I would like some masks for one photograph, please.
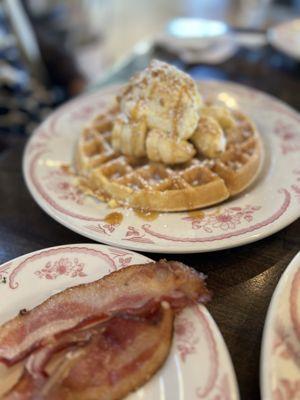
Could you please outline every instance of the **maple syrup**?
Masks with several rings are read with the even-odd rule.
[[[105,216],[104,221],[109,224],[112,225],[118,225],[122,222],[123,218],[123,214],[119,212],[112,212]]]
[[[188,212],[189,217],[197,219],[203,219],[205,217],[205,213],[203,211],[197,210],[193,210]]]
[[[135,215],[136,215],[140,218],[146,221],[153,221],[158,218],[159,214],[158,212],[154,211],[138,210],[134,210]]]
[[[74,175],[73,171],[72,170],[71,165],[67,164],[62,164],[60,167],[63,172],[68,175]]]

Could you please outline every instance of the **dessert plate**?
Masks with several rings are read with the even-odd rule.
[[[266,153],[262,169],[258,179],[244,193],[217,206],[199,212],[155,213],[145,214],[122,208],[112,209],[106,204],[81,193],[75,185],[74,179],[63,165],[72,164],[76,144],[81,128],[115,96],[117,87],[112,87],[90,94],[85,95],[68,103],[57,110],[35,131],[26,148],[23,161],[23,170],[27,185],[35,201],[52,217],[69,228],[96,241],[147,252],[174,253],[205,252],[238,246],[264,238],[285,227],[300,216],[300,167],[299,163],[300,147],[300,116],[290,108],[276,99],[253,89],[227,82],[205,81],[199,83],[201,92],[224,103],[229,107],[241,109],[255,122],[263,139]]]
[[[150,381],[136,392],[128,396],[127,400],[148,400],[153,399],[168,400],[215,399],[220,398],[235,400],[239,399],[235,375],[225,343],[214,321],[204,306],[194,306],[185,310],[176,317],[174,338],[170,354],[164,366]],[[73,285],[94,281],[115,270],[137,263],[143,263],[151,261],[144,256],[129,251],[97,244],[78,244],[50,248],[28,254],[8,262],[0,266],[0,297],[6,299],[5,305],[0,306],[0,324],[11,318],[22,309],[29,309],[39,304],[51,295]],[[0,392],[3,382],[0,369]]]
[[[279,282],[274,293],[270,304],[264,329],[261,360],[261,392],[262,400],[295,400],[300,398],[300,366],[299,361],[300,339],[300,251],[286,269]]]
[[[270,28],[267,35],[270,43],[278,50],[300,61],[300,18],[285,22],[284,22],[274,27]]]

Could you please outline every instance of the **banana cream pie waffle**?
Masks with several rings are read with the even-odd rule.
[[[157,211],[178,211],[191,210],[216,204],[242,191],[251,184],[259,172],[263,151],[260,136],[252,122],[242,112],[225,107],[223,103],[211,103],[202,99],[198,86],[188,75],[165,63],[154,60],[144,71],[133,77],[121,91],[113,105],[95,118],[81,133],[76,150],[75,165],[81,184],[91,194],[113,205],[124,205],[134,208]]]

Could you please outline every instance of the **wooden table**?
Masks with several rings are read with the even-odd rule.
[[[262,331],[267,310],[272,294],[280,276],[292,258],[300,248],[300,219],[280,232],[258,242],[237,248],[213,253],[188,255],[169,255],[168,259],[178,259],[207,274],[209,287],[214,291],[213,302],[208,306],[222,333],[229,349],[236,371],[242,399],[254,400],[259,398],[259,362]],[[71,243],[90,242],[90,240],[72,232],[55,221],[42,211],[30,196],[23,179],[21,165],[25,139],[19,136],[0,136],[0,259],[1,263],[10,259],[32,251],[52,246]],[[196,78],[209,77],[232,80],[250,85],[275,95],[300,110],[300,65],[266,46],[255,51],[241,50],[234,58],[219,66],[184,66]],[[130,75],[134,67],[130,64],[120,75]],[[160,53],[159,55],[174,61],[174,56]],[[158,259],[166,255],[150,254],[153,258]],[[2,308],[6,299],[1,299]]]

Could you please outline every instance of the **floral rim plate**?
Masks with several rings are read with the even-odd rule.
[[[171,352],[165,365],[145,386],[129,396],[127,400],[166,399],[178,400],[209,399],[225,399],[238,400],[239,396],[233,367],[224,341],[214,321],[204,306],[195,306],[186,309],[177,316],[175,321],[175,332]],[[53,294],[71,286],[96,280],[113,271],[137,263],[144,263],[151,260],[143,256],[129,251],[97,244],[77,244],[49,248],[25,255],[8,262],[0,266],[0,297],[6,299],[5,306],[0,307],[0,324],[17,314],[21,308],[31,309]]]
[[[278,284],[274,293],[270,304],[264,329],[261,362],[261,394],[263,400],[295,400],[300,398],[300,370],[299,359],[300,337],[300,251],[291,262],[283,274]]]
[[[68,103],[57,110],[35,131],[26,148],[23,161],[23,169],[27,185],[34,199],[50,216],[69,228],[93,240],[121,247],[148,252],[173,253],[205,252],[238,246],[266,237],[288,225],[300,216],[300,168],[299,164],[300,144],[300,116],[292,109],[275,99],[255,90],[231,83],[212,81],[202,81],[200,90],[234,108],[240,108],[255,121],[264,141],[266,155],[260,176],[252,186],[242,194],[219,205],[205,210],[200,216],[185,212],[160,214],[154,221],[147,221],[128,209],[111,209],[104,203],[82,194],[73,184],[74,179],[60,166],[72,163],[76,142],[82,126],[104,107],[116,93],[116,86],[94,93],[85,95]],[[107,222],[106,216],[113,211],[123,213],[122,223],[114,224]]]
[[[269,41],[275,48],[293,58],[300,60],[300,19],[294,19],[289,21],[284,22],[274,27],[269,29],[268,33],[268,37]]]

